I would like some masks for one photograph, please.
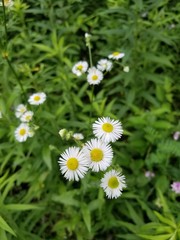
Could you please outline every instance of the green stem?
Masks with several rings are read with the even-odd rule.
[[[90,63],[90,67],[93,67],[92,57],[91,48],[90,44],[88,45],[89,57]]]
[[[5,35],[6,40],[5,43],[7,49],[8,36],[7,34],[7,30],[6,21],[7,23],[6,18],[6,14],[5,9],[4,0],[2,0],[3,10],[4,23]]]
[[[16,72],[13,67],[11,62],[8,57],[8,55],[9,54],[5,53],[5,58],[9,66],[17,81],[20,87],[23,94],[24,101],[25,99],[26,101],[26,95],[22,84]],[[2,0],[3,8],[4,25],[5,35],[5,50],[7,50],[8,38],[7,24],[5,23],[7,23],[6,14],[4,2],[4,0]]]

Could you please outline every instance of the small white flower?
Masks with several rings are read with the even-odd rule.
[[[85,33],[85,38],[90,38],[91,36],[91,34],[87,33]]]
[[[155,177],[155,173],[150,171],[146,171],[145,173],[145,177],[149,179],[151,179]]]
[[[94,67],[90,68],[89,68],[87,77],[87,81],[88,81],[90,85],[94,85],[98,84],[102,81],[103,77],[103,73],[101,71]]]
[[[176,142],[179,138],[180,136],[180,131],[176,131],[173,136],[173,138]]]
[[[124,54],[126,53],[114,52],[108,56],[108,58],[117,60],[122,58],[126,55]]]
[[[129,66],[124,66],[123,71],[128,73],[130,69],[129,70]]]
[[[20,142],[22,142],[26,141],[29,136],[29,131],[30,129],[28,125],[24,123],[21,123],[17,129],[16,127],[15,134],[14,132],[16,140]]]
[[[103,59],[99,60],[97,64],[97,68],[101,71],[110,71],[111,70],[113,65],[112,62],[106,59]]]
[[[103,189],[106,194],[107,197],[110,198],[119,198],[117,197],[121,196],[123,189],[124,188],[126,187],[125,178],[125,176],[121,174],[122,173],[115,170],[111,170],[111,171],[105,173],[104,177],[101,179],[101,183],[100,185]]]
[[[103,118],[98,118],[98,120],[96,120],[92,127],[93,127],[93,132],[96,137],[101,139],[103,141],[108,143],[109,142],[114,142],[120,138],[121,138],[123,131],[122,127],[121,122],[117,120],[111,119],[108,117],[101,117]]]
[[[83,178],[86,173],[88,170],[89,164],[87,160],[86,160],[82,151],[77,147],[70,147],[62,153],[58,161],[60,166],[60,169],[65,178],[69,180],[70,181],[72,180],[79,181],[79,179]]]
[[[4,6],[7,7],[12,7],[14,5],[14,1],[10,0],[4,0]],[[0,5],[1,6],[3,6],[2,0],[1,0]]]
[[[15,114],[17,118],[20,118],[27,110],[26,106],[23,104],[21,104],[17,106],[16,109]]]
[[[84,138],[83,134],[79,133],[74,133],[73,135],[74,139],[79,140],[85,139]]]
[[[32,105],[39,105],[43,103],[44,103],[44,102],[46,99],[46,94],[43,92],[38,92],[40,93],[36,93],[30,96],[28,100],[28,102]]]
[[[72,71],[75,75],[80,76],[87,71],[88,67],[88,63],[85,61],[80,61],[74,65],[72,69]]]
[[[24,122],[30,122],[31,121],[34,114],[32,111],[26,111],[20,118],[21,121]]]
[[[82,150],[85,156],[88,160],[90,163],[90,164],[89,168],[93,170],[91,171],[97,172],[106,170],[111,164],[113,156],[113,152],[111,146],[108,144],[103,142],[99,139],[92,139],[86,143]]]

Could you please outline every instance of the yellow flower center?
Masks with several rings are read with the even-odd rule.
[[[35,97],[34,95],[34,101],[39,101],[40,100],[40,96],[36,95]]]
[[[108,123],[104,123],[102,126],[103,131],[108,132],[108,133],[112,132],[114,127],[113,126],[112,124]]]
[[[22,113],[23,113],[27,110],[25,108],[21,108],[20,111]]]
[[[31,120],[31,115],[27,115],[26,118],[27,121]]]
[[[119,182],[117,178],[118,177],[112,176],[108,181],[108,185],[109,187],[114,189],[118,187],[119,186]]]
[[[78,160],[75,158],[69,158],[67,162],[67,166],[69,170],[76,170],[78,168],[79,164]]]
[[[76,68],[77,70],[82,71],[83,67],[82,65],[78,65]]]
[[[4,0],[5,7],[7,4],[9,4],[9,0]]]
[[[92,80],[97,80],[98,78],[98,76],[97,75],[93,75],[92,78]]]
[[[93,148],[95,149],[92,149],[90,153],[91,159],[93,161],[98,162],[102,160],[104,155],[102,150],[98,148]]]
[[[26,129],[22,128],[21,130],[20,128],[19,134],[22,136],[26,134]]]
[[[113,54],[113,56],[117,56],[121,53],[117,52],[113,52],[112,56]]]

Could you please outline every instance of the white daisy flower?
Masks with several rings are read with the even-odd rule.
[[[17,106],[16,109],[15,114],[17,118],[20,118],[27,110],[26,106],[23,104],[21,104]]]
[[[85,139],[84,138],[83,134],[79,133],[74,133],[73,135],[74,139],[79,140]]]
[[[88,160],[90,162],[90,166],[88,167],[92,169],[92,171],[97,172],[106,170],[111,164],[113,156],[113,151],[110,145],[101,141],[100,139],[92,139],[86,143],[82,150],[83,151],[85,156]]]
[[[37,93],[36,93],[30,96],[28,100],[28,102],[32,105],[39,105],[43,103],[44,103],[44,102],[46,99],[46,94],[43,92],[39,92]]]
[[[20,142],[22,142],[26,141],[29,136],[29,131],[30,129],[28,125],[24,123],[21,123],[17,129],[16,127],[15,134],[14,132],[16,140]]]
[[[114,142],[120,138],[121,138],[123,131],[122,127],[121,122],[117,120],[111,119],[108,117],[101,117],[103,118],[98,118],[98,120],[96,120],[92,127],[93,127],[93,132],[96,137],[101,139],[103,141],[108,143],[109,142]]]
[[[94,67],[90,68],[89,68],[87,77],[87,81],[88,81],[90,85],[94,85],[98,84],[102,81],[103,77],[103,73],[101,71]]]
[[[4,6],[7,7],[12,7],[14,5],[14,1],[10,0],[4,0]],[[2,0],[1,0],[0,5],[1,6],[3,6]]]
[[[121,174],[122,173],[115,170],[111,170],[111,171],[105,173],[103,178],[101,179],[101,183],[100,185],[103,189],[106,194],[107,197],[110,198],[119,198],[117,197],[121,196],[123,188],[127,187],[126,186],[125,180],[125,176]]]
[[[114,52],[108,56],[108,58],[117,60],[122,58],[126,55],[124,54],[126,53]]]
[[[110,71],[111,70],[113,65],[112,62],[106,59],[103,59],[99,60],[97,64],[97,68],[101,71]]]
[[[83,178],[86,173],[88,170],[89,164],[87,160],[86,160],[82,151],[77,147],[70,147],[63,153],[61,155],[58,162],[59,162],[60,168],[61,171],[65,178],[69,180],[70,181],[72,180],[79,181],[79,179]]]
[[[72,69],[72,71],[75,75],[80,76],[87,71],[88,67],[88,63],[85,61],[80,61],[74,65]]]
[[[32,111],[26,111],[20,118],[21,121],[24,122],[30,122],[31,121],[34,114]]]

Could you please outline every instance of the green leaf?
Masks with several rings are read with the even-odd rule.
[[[169,238],[173,235],[171,234],[156,235],[149,235],[139,234],[137,235],[143,238],[143,239],[152,240],[169,240]]]
[[[15,236],[16,236],[16,234],[13,230],[2,217],[1,215],[0,218],[0,228],[1,228],[6,231],[10,233]]]
[[[47,146],[47,145],[43,147],[42,153],[43,159],[45,163],[50,171],[52,170],[52,167],[51,154],[49,146]]]
[[[3,206],[5,209],[13,211],[25,211],[35,209],[40,209],[42,208],[36,205],[30,204],[7,204]]]
[[[154,212],[155,214],[161,222],[173,227],[174,228],[176,229],[177,225],[171,220],[170,220],[167,218],[163,216],[159,213],[155,211]]]
[[[82,214],[83,218],[84,221],[89,232],[91,232],[91,216],[90,211],[87,204],[83,203],[81,209]]]

